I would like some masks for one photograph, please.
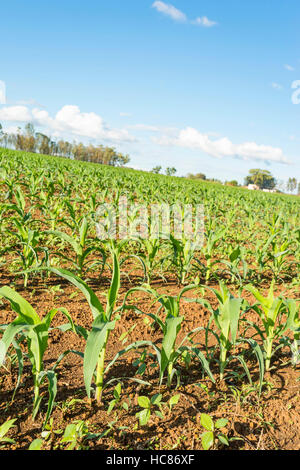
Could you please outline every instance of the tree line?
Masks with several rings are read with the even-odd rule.
[[[22,131],[20,127],[16,133],[5,133],[0,123],[0,146],[7,148],[11,148],[28,152],[71,158],[78,160],[114,166],[122,166],[127,164],[130,160],[129,156],[116,151],[116,148],[99,145],[95,146],[91,144],[85,145],[80,142],[69,142],[62,139],[57,141],[42,133],[36,132],[34,127],[31,123],[27,123]]]
[[[246,177],[244,181],[245,186],[252,184],[256,185],[260,189],[267,189],[271,190],[276,188],[278,192],[284,191],[292,194],[296,192],[300,195],[300,183],[295,177],[291,177],[285,182],[277,181],[270,171],[261,169],[251,169]],[[193,179],[204,180],[208,181],[221,182],[221,181],[214,179],[208,179],[205,174],[201,173],[193,174],[189,173],[186,178]],[[240,186],[236,180],[231,181],[225,181],[223,184],[233,186]]]

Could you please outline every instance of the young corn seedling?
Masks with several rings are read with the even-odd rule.
[[[282,243],[274,238],[271,242],[272,250],[269,254],[269,257],[272,263],[271,268],[274,274],[275,280],[279,279],[280,275],[284,270],[284,269],[289,267],[293,263],[288,261],[287,256],[293,251],[291,250],[292,240],[285,239]]]
[[[84,362],[83,366],[84,372],[84,382],[89,400],[91,397],[91,385],[96,368],[96,392],[95,397],[98,403],[101,402],[104,383],[104,369],[106,349],[110,333],[114,329],[119,316],[116,315],[113,320],[113,316],[119,309],[115,310],[115,306],[120,286],[120,268],[117,254],[113,251],[113,273],[110,287],[107,296],[107,304],[105,310],[98,298],[92,290],[79,278],[70,272],[59,268],[46,268],[51,272],[66,279],[76,287],[80,289],[88,301],[94,319],[91,330],[87,335],[86,345],[84,355]]]
[[[178,280],[180,284],[184,285],[186,281],[186,277],[189,273],[192,267],[192,263],[194,259],[195,255],[195,251],[194,244],[191,240],[186,239],[182,240],[175,239],[171,234],[170,236],[170,242],[173,250],[172,263],[175,266]]]
[[[227,362],[227,357],[232,348],[236,343],[238,331],[242,301],[242,299],[233,297],[227,287],[221,282],[219,284],[221,290],[211,289],[218,299],[219,305],[215,311],[206,300],[205,304],[212,313],[211,319],[210,319],[207,331],[211,331],[209,327],[213,320],[220,333],[213,332],[219,344],[220,350],[219,360],[220,376],[221,381],[224,377],[224,373]]]
[[[205,272],[206,272],[205,277],[206,282],[209,280],[211,275],[213,266],[219,261],[213,261],[213,256],[218,242],[224,235],[226,231],[226,228],[221,228],[223,229],[218,229],[214,231],[212,230],[208,230],[206,236],[206,242],[202,250],[206,261]],[[200,264],[202,264],[201,263],[197,260]]]
[[[248,265],[245,259],[245,250],[242,246],[238,246],[232,250],[232,246],[228,255],[229,260],[221,260],[221,263],[228,267],[228,271],[231,275],[231,281],[233,284],[236,280],[240,286],[247,277],[249,270]],[[242,276],[240,270],[240,266],[242,269]]]
[[[175,367],[181,358],[187,351],[192,350],[200,361],[203,368],[213,382],[215,381],[210,370],[209,365],[203,354],[197,349],[188,347],[185,344],[189,337],[204,328],[202,327],[197,328],[187,334],[178,346],[176,344],[177,337],[181,329],[184,316],[180,314],[180,301],[184,293],[195,288],[195,284],[183,288],[177,296],[160,295],[153,289],[141,287],[132,289],[127,292],[123,304],[122,309],[132,309],[139,313],[146,315],[153,319],[162,331],[163,335],[161,347],[159,347],[151,341],[144,341],[138,346],[151,346],[155,351],[159,366],[159,383],[162,384],[165,373],[167,373],[167,385],[170,389],[175,374],[179,385],[180,380],[180,376],[179,372]],[[156,314],[142,312],[139,308],[133,305],[125,305],[126,300],[131,293],[136,291],[144,292],[154,297],[155,301],[161,304]],[[161,309],[165,311],[166,315],[164,321],[160,316]]]
[[[280,297],[275,298],[273,293],[274,285],[274,281],[272,281],[267,298],[252,285],[247,286],[246,289],[252,293],[258,302],[252,306],[253,310],[259,315],[263,325],[263,330],[255,322],[249,322],[255,329],[263,341],[265,360],[265,367],[268,372],[270,370],[271,360],[274,353],[273,348],[274,341],[282,336],[287,329],[290,329],[297,334],[297,328],[299,328],[299,318],[296,309],[296,303],[292,301],[286,301]],[[286,314],[286,318],[284,320],[284,314]]]
[[[105,261],[105,256],[104,252],[99,246],[93,245],[88,246],[88,240],[87,236],[88,230],[88,222],[86,218],[83,218],[79,230],[79,235],[78,239],[60,231],[51,231],[45,232],[62,240],[72,246],[75,253],[75,261],[71,259],[60,253],[60,256],[73,264],[80,278],[88,263],[87,259],[90,254],[95,251],[100,251],[103,259],[102,266]]]
[[[14,187],[14,189],[15,203],[6,205],[6,210],[10,210],[15,211],[18,215],[19,220],[22,225],[26,225],[30,220],[31,222],[31,212],[33,208],[33,206],[32,205],[27,213],[26,208],[26,203],[24,195],[20,187]]]
[[[258,268],[258,279],[260,280],[269,260],[270,256],[269,257],[270,252],[269,248],[273,240],[276,236],[276,234],[272,234],[267,240],[263,239],[262,241],[258,240],[256,243],[255,250],[254,248],[256,261]]]
[[[48,378],[48,387],[49,395],[48,408],[45,423],[46,424],[51,413],[53,406],[57,388],[57,380],[54,370],[45,370],[44,365],[43,358],[48,345],[48,337],[51,323],[58,311],[57,309],[53,309],[47,313],[42,321],[34,308],[21,296],[7,285],[0,289],[0,297],[3,297],[9,301],[13,310],[17,313],[17,318],[13,321],[5,328],[4,333],[0,341],[0,364],[4,363],[6,354],[16,335],[21,333],[26,337],[29,358],[32,365],[32,370],[34,382],[34,391],[33,418],[35,418],[39,410],[42,398],[40,394],[40,388],[45,378]],[[71,317],[65,309],[60,310],[66,317],[75,333],[75,327]]]
[[[147,283],[151,283],[150,282],[152,278],[155,267],[159,264],[159,261],[156,261],[156,257],[158,252],[161,247],[161,241],[158,239],[141,239],[140,242],[142,245],[144,249],[144,253],[140,253],[139,256],[143,261],[146,268],[147,278]]]
[[[22,248],[21,250],[15,248],[16,251],[21,258],[22,268],[24,272],[24,287],[27,287],[28,281],[28,274],[26,271],[34,267],[38,267],[43,264],[47,264],[48,260],[48,252],[47,248],[40,247],[39,245],[41,234],[39,231],[26,228],[18,221],[15,218],[14,222],[16,227],[17,227],[18,231],[15,235],[16,235]],[[44,258],[39,262],[38,255],[40,252],[44,252]]]

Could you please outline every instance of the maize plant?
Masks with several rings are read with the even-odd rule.
[[[220,348],[219,363],[220,375],[220,379],[223,379],[225,369],[227,362],[227,357],[232,348],[236,344],[238,332],[242,302],[242,299],[233,297],[229,290],[221,281],[219,284],[220,290],[215,289],[211,289],[217,297],[219,304],[217,309],[213,309],[207,300],[204,305],[208,307],[212,314],[208,327],[207,332],[210,331],[210,325],[213,320],[219,331],[219,334],[213,330],[213,333],[217,340]]]
[[[13,310],[17,313],[17,318],[7,326],[0,341],[0,364],[4,363],[6,354],[15,337],[21,333],[26,338],[28,355],[32,366],[32,370],[34,385],[33,419],[35,418],[39,410],[42,399],[40,388],[46,377],[49,383],[48,387],[49,393],[48,408],[45,423],[46,423],[51,413],[53,406],[57,388],[57,382],[56,375],[54,370],[45,370],[43,361],[44,355],[48,345],[48,339],[51,322],[59,310],[53,309],[47,313],[42,320],[33,307],[21,296],[15,291],[7,286],[0,288],[0,297],[3,297],[9,301]],[[67,318],[74,332],[76,331],[71,317],[65,309],[59,309]]]
[[[279,279],[280,275],[284,269],[290,267],[292,263],[291,261],[289,262],[287,258],[290,253],[292,252],[291,248],[292,240],[285,239],[282,243],[278,241],[274,238],[271,242],[272,251],[269,253],[269,257],[272,263],[271,267],[274,277],[276,281]]]
[[[107,304],[105,310],[100,301],[91,288],[79,278],[69,271],[57,268],[46,268],[51,272],[69,281],[83,293],[90,306],[93,317],[93,324],[90,332],[88,332],[84,354],[84,361],[83,365],[84,377],[84,381],[88,398],[91,399],[91,385],[96,368],[95,384],[96,388],[95,398],[99,404],[101,402],[104,383],[104,372],[106,348],[110,333],[114,328],[119,317],[116,312],[120,309],[115,310],[115,306],[120,286],[120,269],[117,254],[113,251],[113,273],[110,287],[107,296]]]
[[[287,320],[286,329],[288,329],[292,332],[293,336],[293,342],[291,346],[292,356],[292,363],[295,367],[300,361],[300,326],[299,305],[297,309],[297,304],[295,300],[291,299],[285,299],[284,302],[287,312]]]
[[[265,367],[268,372],[271,367],[271,359],[276,350],[273,350],[273,345],[275,340],[281,337],[286,330],[290,329],[297,334],[297,328],[299,328],[299,319],[298,314],[296,311],[296,304],[293,302],[286,302],[280,297],[275,298],[273,293],[274,281],[272,281],[268,295],[265,297],[258,289],[251,285],[247,285],[246,289],[252,293],[258,302],[251,307],[259,316],[263,325],[263,329],[253,322],[249,322],[256,331],[263,341],[265,360]]]
[[[203,327],[199,327],[188,333],[178,345],[176,345],[177,339],[181,329],[184,316],[180,314],[180,302],[184,293],[190,290],[195,289],[196,285],[191,285],[183,288],[177,296],[159,295],[154,289],[143,287],[130,289],[126,295],[123,304],[122,309],[131,309],[141,314],[149,316],[159,327],[163,335],[161,347],[159,347],[151,341],[143,341],[140,346],[144,346],[148,345],[154,349],[156,354],[159,367],[159,384],[161,385],[166,371],[167,375],[167,385],[170,389],[175,374],[177,377],[177,382],[180,383],[180,375],[176,367],[179,360],[187,351],[191,351],[200,361],[204,370],[213,382],[215,381],[213,376],[210,370],[208,362],[200,350],[186,346],[186,341],[194,334],[203,329]],[[142,312],[139,308],[134,305],[126,304],[127,297],[134,292],[143,292],[151,295],[155,301],[161,304],[156,314]],[[166,315],[164,320],[161,318],[160,313],[163,309]]]
[[[245,254],[245,250],[242,246],[238,246],[233,249],[231,248],[228,256],[229,260],[225,260],[220,261],[228,267],[228,271],[231,276],[231,280],[232,284],[236,279],[240,287],[246,279],[249,272],[248,264],[245,259],[246,255]],[[242,273],[240,273],[240,266],[242,269]]]
[[[192,267],[192,263],[195,257],[195,245],[192,241],[187,239],[179,240],[174,238],[173,235],[170,235],[170,241],[172,248],[173,252],[172,259],[172,263],[175,267],[179,283],[184,285],[186,281],[186,277],[190,272]]]
[[[13,233],[17,238],[22,249],[14,248],[13,249],[14,252],[15,250],[21,259],[21,264],[24,274],[24,287],[27,287],[28,279],[28,272],[27,272],[30,268],[37,267],[41,266],[43,264],[47,264],[49,256],[48,253],[48,249],[40,246],[40,242],[41,234],[38,230],[32,230],[23,226],[18,220],[14,219],[13,218],[13,222],[18,231]],[[43,253],[44,255],[43,259],[40,262],[38,257],[39,253]]]
[[[206,235],[206,242],[203,248],[203,252],[206,262],[205,269],[206,275],[205,273],[205,278],[206,282],[209,280],[211,275],[213,266],[219,261],[215,260],[213,260],[215,249],[219,240],[225,235],[226,229],[227,228],[220,228],[222,229],[212,230],[208,230],[207,234]]]
[[[99,262],[95,262],[87,268],[89,262],[88,257],[91,253],[96,251],[101,253],[102,259],[102,267],[105,262],[105,254],[103,249],[95,244],[95,243],[88,245],[88,222],[85,216],[82,220],[79,230],[79,235],[78,239],[60,231],[51,231],[45,232],[68,243],[73,249],[75,253],[75,260],[71,259],[62,253],[58,254],[64,259],[72,263],[73,264],[78,275],[81,277],[85,269],[89,269],[96,264],[99,264]]]

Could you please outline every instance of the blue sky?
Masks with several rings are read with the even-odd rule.
[[[62,137],[113,146],[130,155],[132,167],[150,169],[156,165],[177,167],[178,175],[203,172],[209,177],[243,180],[250,168],[267,168],[281,181],[295,175],[300,181],[300,104],[292,104],[300,100],[298,88],[292,89],[292,84],[300,88],[300,34],[299,30],[300,0],[168,0],[164,2],[149,0],[109,0],[64,1],[11,0],[1,4],[0,41],[1,45],[0,80],[6,85],[6,102],[0,105],[0,123],[9,130],[30,120],[37,127],[57,138]]]

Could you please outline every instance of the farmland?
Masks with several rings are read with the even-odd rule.
[[[0,149],[0,209],[1,213],[0,270],[0,363],[0,446],[6,449],[40,448],[45,449],[245,449],[249,450],[300,449],[300,381],[299,366],[300,330],[299,307],[300,197],[251,191],[210,182],[178,178],[43,155]],[[165,238],[100,240],[96,230],[97,207],[105,203],[117,208],[123,195],[133,204],[204,204],[204,246],[198,250],[186,239]]]

